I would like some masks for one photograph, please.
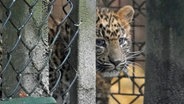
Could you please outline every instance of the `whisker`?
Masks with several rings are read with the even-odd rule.
[[[129,72],[128,68],[129,66],[127,61],[124,65],[124,67],[122,69],[123,73],[127,74],[128,76],[128,70]]]
[[[131,74],[136,74],[131,70],[129,70]],[[127,66],[128,69],[132,67],[128,66]]]
[[[135,58],[142,53],[135,53],[137,54],[127,55],[126,60],[134,59]]]
[[[128,73],[134,74],[136,73],[131,70],[127,70],[129,69],[136,66],[142,69],[142,66],[139,64],[135,62],[127,61],[125,61],[125,68],[124,66],[122,70],[125,75],[126,76],[130,79],[131,79],[130,75]]]
[[[137,56],[143,53],[142,51],[136,51],[134,52],[129,52],[129,54],[133,54],[129,56]]]
[[[128,53],[138,54],[139,53],[140,54],[144,52],[142,51],[133,51],[135,52],[130,52]]]
[[[137,66],[138,67],[142,69],[143,67],[143,66],[135,62],[127,61],[129,65],[131,65],[133,67]]]
[[[122,68],[122,72],[126,75],[124,76],[130,77],[128,74],[128,70],[126,65],[125,67]]]
[[[136,58],[137,57],[129,56],[125,58],[127,59],[125,60],[128,60]]]

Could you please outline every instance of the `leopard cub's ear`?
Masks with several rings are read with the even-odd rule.
[[[128,5],[129,6],[125,6],[119,9],[117,13],[117,14],[121,20],[125,20],[130,23],[132,21],[134,13],[134,11],[133,7]]]

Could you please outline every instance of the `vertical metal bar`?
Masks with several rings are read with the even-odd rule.
[[[135,50],[135,22],[132,23],[132,52],[136,51]],[[134,80],[135,74],[134,75],[135,70],[135,66],[134,68],[135,64],[133,63],[132,67],[132,71],[133,71],[132,75],[133,79],[132,77],[133,82],[134,82],[135,82],[135,78]],[[135,94],[135,87],[134,83],[132,83],[132,93]],[[132,3],[133,1],[132,5],[135,9],[135,1],[133,0]],[[135,18],[133,18],[133,22],[135,20]],[[133,59],[133,62],[135,62],[135,59]]]
[[[79,31],[78,48],[78,70],[79,74],[78,83],[78,104],[95,104],[96,102],[96,94],[95,96],[96,90],[96,65],[95,44],[96,34],[95,36],[96,26],[96,1],[94,0],[79,0],[79,21],[81,21],[81,23],[79,25],[80,33]]]

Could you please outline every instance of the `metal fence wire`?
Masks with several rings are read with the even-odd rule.
[[[111,83],[112,83],[111,87],[111,91],[109,103],[112,104],[143,104],[144,88],[145,84],[144,80],[145,78],[144,71],[145,57],[144,53],[145,41],[145,32],[146,8],[146,0],[98,0],[97,5],[98,6],[102,7],[106,7],[112,9],[116,11],[120,8],[126,5],[130,5],[134,8],[135,12],[134,19],[133,17],[133,21],[131,24],[132,29],[131,33],[132,41],[132,52],[140,51],[142,52],[143,50],[143,53],[137,56],[132,60],[133,64],[131,65],[129,65],[128,72],[129,77],[122,75],[118,76],[118,77],[113,79]]]
[[[0,32],[1,36],[0,40],[1,44],[0,48],[1,62],[0,72],[1,84],[1,100],[8,99],[16,97],[37,96],[52,96],[56,98],[59,104],[68,102],[69,97],[68,93],[70,90],[77,77],[76,71],[70,66],[69,57],[71,53],[71,46],[75,39],[79,31],[78,27],[74,21],[71,17],[71,13],[75,5],[69,0],[5,0],[0,0]],[[74,75],[71,79],[67,79],[71,76],[67,76],[68,71],[69,67],[73,71]],[[72,27],[72,30],[69,28]]]

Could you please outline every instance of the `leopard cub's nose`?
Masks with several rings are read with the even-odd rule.
[[[113,62],[112,62],[115,66],[119,65],[121,61],[115,61]]]

